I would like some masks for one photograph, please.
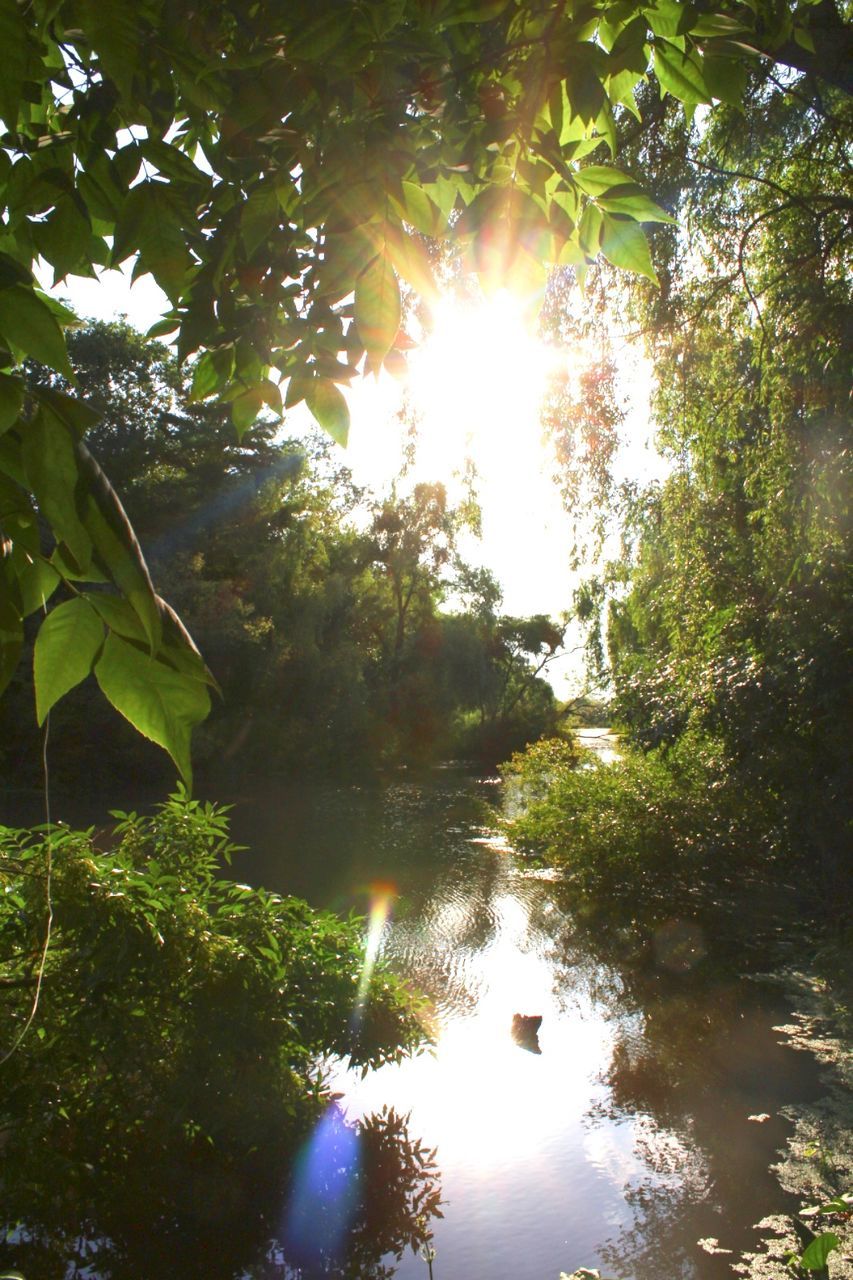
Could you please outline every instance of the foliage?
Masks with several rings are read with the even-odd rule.
[[[73,368],[91,400],[107,408],[97,432],[99,449],[117,475],[152,568],[204,651],[220,692],[209,719],[196,735],[194,757],[206,785],[229,785],[257,770],[360,772],[391,758],[427,759],[446,751],[496,760],[531,739],[554,717],[550,688],[537,677],[560,643],[560,630],[545,618],[513,619],[500,615],[500,590],[487,572],[461,562],[456,546],[459,530],[472,519],[468,505],[450,505],[443,486],[422,484],[379,500],[358,488],[330,443],[318,434],[272,443],[274,424],[261,421],[237,443],[219,410],[188,403],[189,379],[162,345],[145,341],[127,325],[92,323],[74,333],[70,343]],[[36,651],[37,660],[56,625],[57,662],[47,690],[82,682],[52,707],[51,766],[56,784],[85,777],[88,789],[114,789],[129,770],[144,784],[169,785],[165,758],[131,733],[104,703],[59,624],[69,612],[61,586]],[[31,711],[35,693],[30,675],[34,626],[27,625],[27,655],[0,704],[0,760],[22,785],[34,780],[41,753]],[[107,588],[92,585],[90,599],[102,614],[114,604]],[[447,616],[441,607],[450,590],[467,612]],[[461,732],[456,721],[470,712],[475,723]],[[100,644],[103,630],[94,624],[89,644]],[[82,607],[72,594],[71,615]]]
[[[830,0],[789,5],[725,3],[711,14],[675,0],[573,9],[499,0],[466,4],[381,0],[354,7],[327,0],[321,5],[172,4],[150,0],[132,9],[80,0],[3,0],[0,15],[4,60],[0,186],[5,213],[0,238],[0,468],[4,556],[0,605],[0,686],[9,682],[22,648],[23,619],[41,607],[61,578],[79,595],[75,672],[93,669],[107,696],[136,727],[168,749],[187,778],[189,732],[207,714],[209,678],[188,636],[157,594],[120,503],[82,438],[96,417],[84,402],[43,388],[25,405],[20,363],[28,357],[69,376],[63,331],[74,318],[37,287],[31,268],[40,256],[58,279],[133,260],[134,275],[151,273],[173,304],[158,333],[175,332],[181,360],[197,353],[192,394],[226,402],[239,435],[267,405],[276,413],[303,400],[335,439],[345,440],[349,415],[341,389],[364,367],[399,362],[400,278],[429,293],[431,268],[420,237],[453,237],[486,283],[507,279],[525,293],[540,286],[546,263],[568,263],[581,272],[600,253],[621,268],[655,277],[641,224],[671,220],[626,172],[600,161],[602,148],[615,152],[617,115],[637,112],[634,90],[648,73],[692,115],[698,103],[742,100],[746,63],[758,54],[846,83],[847,32]],[[87,583],[104,578],[119,596],[108,619],[95,611]],[[50,544],[42,546],[35,512],[51,527]]]
[[[614,913],[676,915],[735,885],[744,874],[744,849],[750,849],[750,866],[771,865],[776,854],[767,806],[753,797],[745,807],[737,786],[725,776],[713,746],[693,738],[674,753],[624,749],[613,763],[604,763],[572,742],[545,739],[515,757],[501,770],[507,785],[507,815],[503,823],[513,847],[564,870],[577,903]]]
[[[315,912],[304,903],[220,879],[217,865],[231,854],[225,812],[178,794],[147,818],[118,813],[108,848],[99,849],[94,833],[55,828],[2,832],[1,984],[8,1049],[35,1010],[31,1027],[3,1066],[3,1147],[0,1165],[6,1231],[23,1226],[4,1246],[8,1259],[37,1260],[74,1243],[107,1275],[155,1273],[154,1251],[183,1275],[233,1273],[236,1250],[257,1249],[274,1229],[289,1162],[322,1107],[320,1060],[333,1053],[365,1066],[398,1059],[422,1040],[410,997],[381,969],[373,973],[364,1005],[356,1006],[363,960],[362,923]],[[40,992],[34,1001],[50,902],[52,925]],[[411,1177],[398,1181],[397,1208],[415,1192]],[[390,1133],[376,1138],[387,1164]]]
[[[747,122],[722,109],[684,152],[672,121],[662,123],[656,141],[658,164],[681,189],[685,244],[667,265],[664,296],[634,292],[632,316],[647,331],[657,379],[656,414],[672,473],[663,483],[633,491],[626,508],[622,554],[587,591],[590,616],[601,624],[593,645],[606,633],[609,673],[616,691],[615,712],[640,747],[665,752],[693,739],[713,744],[718,785],[742,791],[744,811],[757,802],[766,809],[770,836],[822,911],[838,915],[847,901],[850,744],[844,717],[852,695],[848,655],[853,603],[843,566],[851,556],[848,499],[850,459],[846,338],[852,303],[845,237],[852,204],[843,142],[850,125],[850,101],[807,84],[774,84],[772,79],[754,85]]]

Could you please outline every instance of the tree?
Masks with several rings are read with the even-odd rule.
[[[26,405],[19,364],[27,356],[69,376],[63,330],[74,318],[37,288],[31,269],[40,256],[59,278],[134,259],[134,273],[151,272],[173,304],[158,333],[176,332],[180,359],[195,355],[194,395],[227,402],[238,433],[249,427],[265,404],[277,411],[303,401],[335,439],[345,441],[349,416],[340,386],[403,349],[398,277],[429,293],[429,261],[418,236],[454,237],[486,284],[505,279],[526,292],[541,287],[547,263],[570,263],[580,275],[600,252],[617,266],[655,277],[640,223],[671,218],[633,181],[609,164],[579,162],[616,144],[616,116],[636,109],[635,88],[649,72],[692,113],[698,103],[741,102],[749,60],[761,56],[804,67],[846,85],[843,54],[850,38],[830,0],[792,5],[723,3],[711,13],[675,0],[584,8],[502,0],[384,0],[357,6],[333,0],[276,5],[148,0],[132,9],[85,0],[1,0],[0,25],[4,55],[0,184],[5,212],[0,241],[0,469],[4,556],[0,602],[0,686],[8,682],[21,650],[23,617],[43,606],[61,581],[72,595],[48,615],[37,682],[40,721],[70,682],[93,670],[107,698],[143,732],[167,748],[188,776],[190,730],[207,714],[209,676],[186,632],[156,592],[118,498],[81,438],[97,418],[83,402],[44,388]],[[86,582],[104,576],[116,590],[109,618],[94,608]],[[49,524],[52,538],[42,545],[35,511]],[[58,652],[73,656],[60,673]]]
[[[850,449],[846,339],[853,303],[846,247],[852,205],[845,142],[850,123],[850,101],[836,94],[769,83],[756,86],[748,127],[731,112],[720,112],[680,161],[686,223],[691,227],[692,268],[670,263],[665,298],[635,298],[635,318],[649,331],[658,380],[657,417],[674,470],[666,481],[636,495],[627,525],[626,552],[597,601],[608,610],[609,654],[619,713],[640,746],[674,757],[689,750],[714,757],[708,776],[722,807],[724,790],[768,807],[762,842],[800,870],[825,910],[837,911],[845,899],[850,753],[843,712],[853,697],[847,660],[853,605],[844,568],[850,557],[849,491]],[[658,139],[663,158],[673,155],[671,124]]]

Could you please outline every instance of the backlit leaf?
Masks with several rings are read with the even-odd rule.
[[[601,249],[605,257],[615,266],[644,275],[657,284],[658,279],[651,262],[648,244],[642,229],[636,222],[617,220],[604,213],[601,236]]]
[[[360,273],[355,288],[355,319],[359,336],[368,354],[376,360],[382,360],[390,349],[400,326],[401,312],[401,300],[396,274],[387,254],[382,252]]]
[[[84,599],[75,598],[52,609],[42,623],[35,641],[33,664],[38,724],[42,724],[53,705],[66,693],[82,681],[90,672],[104,639],[103,622]]]
[[[0,289],[0,335],[23,356],[28,357],[62,373],[73,381],[73,374],[69,364],[62,330],[51,308],[30,288],[22,284]]]
[[[701,65],[697,55],[689,55],[681,51],[673,44],[666,41],[659,41],[655,44],[654,55],[654,70],[663,92],[667,92],[686,104],[708,103],[711,99],[711,95],[705,82]]]
[[[68,429],[47,406],[42,405],[27,426],[23,436],[23,461],[30,487],[42,513],[51,526],[56,540],[66,545],[80,571],[85,572],[91,559],[92,542],[78,511],[77,495],[81,479],[74,441]]]
[[[335,383],[327,379],[314,379],[306,390],[305,398],[307,405],[317,421],[337,443],[345,447],[347,443],[350,423],[349,409],[345,397]]]
[[[187,784],[191,785],[190,738],[192,728],[206,718],[210,708],[210,699],[205,685],[200,681],[181,673],[150,656],[129,642],[111,633],[105,641],[102,654],[95,666],[95,676],[103,693],[116,709],[140,732],[169,753]]]
[[[601,195],[610,189],[625,184],[633,184],[634,180],[619,170],[605,165],[590,165],[581,169],[574,175],[574,179],[578,186],[591,195],[596,196]]]
[[[153,652],[159,647],[162,634],[162,622],[156,596],[140,546],[117,494],[99,466],[82,442],[78,442],[76,448],[87,491],[83,506],[83,520],[99,561],[115,584],[132,605],[144,628]]]

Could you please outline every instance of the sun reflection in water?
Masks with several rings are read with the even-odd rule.
[[[547,957],[528,945],[531,920],[526,905],[510,893],[496,895],[490,904],[495,928],[489,943],[464,955],[465,986],[477,994],[474,1010],[443,1007],[437,1018],[435,1052],[369,1074],[363,1081],[351,1074],[335,1083],[345,1089],[347,1113],[362,1116],[386,1102],[411,1113],[420,1135],[437,1148],[443,1172],[462,1166],[467,1180],[493,1177],[524,1162],[547,1181],[555,1135],[578,1126],[603,1063],[608,1060],[612,1039],[610,1029],[582,1007],[562,1009],[553,992],[553,969]],[[511,1037],[512,1016],[517,1012],[543,1015],[540,1057],[518,1045]],[[455,903],[441,904],[430,916],[430,929],[443,937],[458,938],[464,922]]]

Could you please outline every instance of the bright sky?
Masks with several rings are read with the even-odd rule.
[[[409,374],[405,384],[384,375],[356,383],[348,396],[353,422],[346,459],[358,482],[385,491],[402,464],[406,430],[399,416],[406,394],[419,419],[418,447],[410,481],[443,481],[452,499],[460,497],[466,456],[476,463],[484,537],[463,547],[468,561],[489,567],[503,587],[503,611],[513,614],[547,613],[557,617],[570,607],[577,579],[570,571],[571,522],[551,477],[553,465],[539,422],[540,405],[549,377],[558,370],[571,374],[579,368],[579,353],[547,347],[532,335],[514,298],[501,292],[485,303],[461,302],[447,297],[434,310],[434,329],[421,346],[408,354]],[[131,287],[129,270],[105,272],[99,282],[74,278],[57,290],[81,316],[110,319],[122,314],[144,332],[168,309],[168,301],[150,277],[142,277]],[[618,464],[621,473],[645,479],[661,472],[661,461],[649,445],[650,370],[637,351],[623,350],[627,412],[624,446]],[[578,656],[566,655],[549,673],[560,697],[578,689]],[[309,418],[302,405],[287,418],[288,430],[297,435]]]

